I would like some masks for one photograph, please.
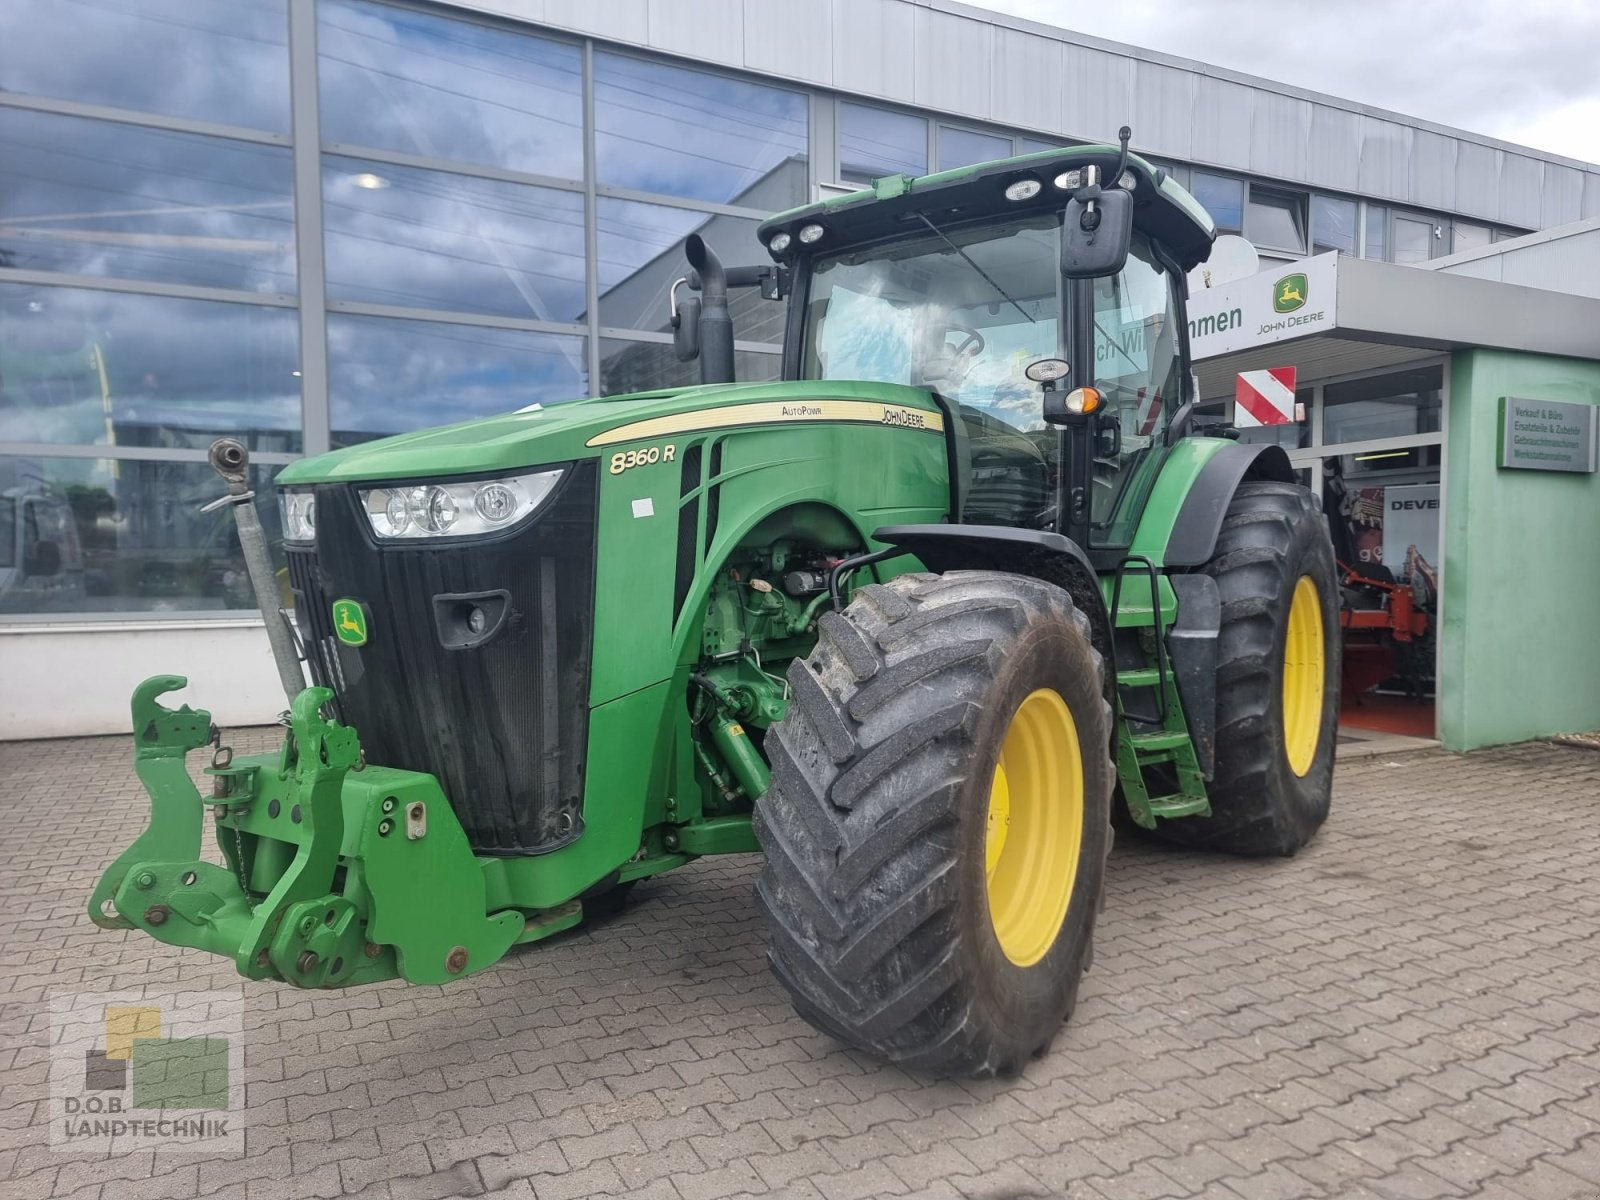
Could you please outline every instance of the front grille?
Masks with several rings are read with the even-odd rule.
[[[288,548],[290,579],[315,678],[336,692],[341,719],[356,729],[369,762],[430,773],[439,780],[476,853],[526,856],[556,849],[580,835],[590,673],[598,483],[594,462],[577,463],[531,523],[507,535],[453,543],[376,543],[352,485],[321,485],[316,489],[317,539],[316,551]],[[500,635],[474,649],[444,649],[436,622],[435,596],[502,590],[510,594],[511,615]],[[368,642],[359,648],[334,637],[332,604],[348,597],[367,607]]]

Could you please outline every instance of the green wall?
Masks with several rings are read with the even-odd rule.
[[[1497,465],[1498,398],[1508,396],[1600,405],[1600,363],[1499,351],[1460,351],[1452,358],[1445,467],[1444,602],[1440,643],[1438,720],[1442,744],[1456,750],[1600,727],[1600,635],[1593,624],[1600,592],[1600,475],[1500,469]]]

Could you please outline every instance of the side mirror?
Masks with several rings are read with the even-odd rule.
[[[1080,190],[1067,205],[1062,231],[1061,262],[1063,274],[1070,279],[1094,278],[1116,274],[1122,270],[1130,250],[1133,221],[1133,198],[1130,192],[1116,187],[1102,190],[1092,185]]]
[[[41,540],[26,548],[23,561],[23,574],[29,577],[46,577],[59,575],[61,571],[61,554],[59,544],[54,541]]]
[[[1121,419],[1116,411],[1102,411],[1098,417],[1095,433],[1096,440],[1094,452],[1094,457],[1111,460],[1120,456],[1122,449],[1122,440]]]
[[[680,302],[676,298],[676,289],[674,289],[672,310],[669,323],[673,333],[674,354],[679,362],[691,362],[699,357],[701,345],[700,334],[700,318],[703,302],[697,297],[688,297]]]

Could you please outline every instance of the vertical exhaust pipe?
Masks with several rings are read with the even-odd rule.
[[[252,589],[264,619],[269,642],[285,695],[291,704],[306,685],[298,654],[284,613],[277,600],[278,592],[265,533],[253,504],[254,494],[247,485],[248,455],[245,445],[235,439],[225,438],[214,441],[208,455],[210,464],[227,485],[228,494],[202,507],[204,513],[225,505],[232,506],[243,558]]]
[[[731,315],[727,304],[728,288],[725,270],[717,255],[699,234],[690,234],[685,243],[685,255],[690,265],[699,276],[702,304],[699,321],[701,382],[708,384],[735,382],[734,342]]]

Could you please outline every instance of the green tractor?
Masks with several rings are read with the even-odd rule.
[[[297,462],[278,477],[296,622],[283,620],[237,443],[216,446],[290,703],[280,750],[234,759],[204,711],[159,703],[183,678],[147,680],[133,698],[137,769],[153,799],[150,827],[106,872],[89,904],[95,922],[231,957],[246,977],[324,988],[392,979],[444,984],[619,904],[633,883],[715,853],[762,852],[756,899],[770,932],[769,964],[804,1019],[842,1042],[940,1073],[1009,1074],[1044,1052],[1074,1006],[1101,899],[1114,819],[1180,844],[1246,854],[1294,854],[1329,812],[1339,677],[1336,569],[1322,513],[1281,450],[1198,433],[1185,316],[1186,272],[1208,257],[1215,229],[1201,206],[1158,168],[1129,153],[1123,144],[1047,151],[915,179],[903,177],[771,217],[759,230],[771,264],[726,270],[696,237],[687,246],[696,296],[674,309],[682,357],[698,356],[705,385],[567,403],[361,445]],[[734,383],[728,288],[788,299],[782,382]],[[209,796],[189,781],[183,755],[211,744]],[[222,866],[201,857],[205,811],[211,812]]]

